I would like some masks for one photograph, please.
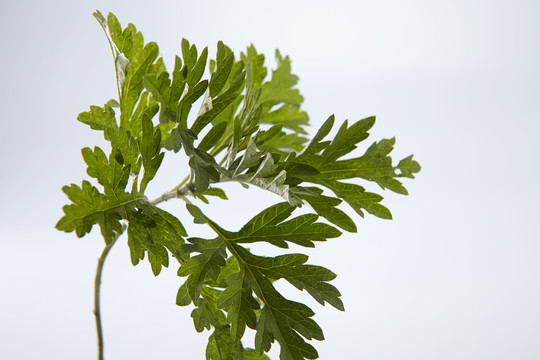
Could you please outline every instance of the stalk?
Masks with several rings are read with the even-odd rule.
[[[103,350],[104,346],[103,339],[103,333],[101,320],[100,301],[100,290],[102,273],[104,264],[107,256],[116,241],[125,230],[126,226],[124,225],[121,232],[117,234],[115,238],[110,243],[106,245],[101,254],[98,260],[98,264],[95,277],[94,288],[94,313],[96,321],[96,326],[98,342],[98,360],[104,360]]]
[[[104,360],[104,349],[103,332],[100,307],[100,291],[102,274],[105,261],[111,249],[114,245],[119,237],[125,232],[127,226],[124,224],[121,231],[117,234],[111,242],[105,246],[98,260],[98,265],[96,271],[94,285],[94,313],[96,322],[96,326],[98,345],[98,360]],[[166,193],[150,202],[153,205],[157,205],[162,202],[166,201],[173,198],[180,198],[189,203],[191,202],[184,196],[189,192],[187,185],[185,187],[178,189],[176,188]]]

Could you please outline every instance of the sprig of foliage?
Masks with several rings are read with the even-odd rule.
[[[73,184],[62,189],[72,203],[63,207],[64,215],[56,225],[57,229],[83,237],[97,224],[107,245],[98,266],[96,281],[96,318],[100,343],[99,352],[103,359],[99,305],[99,286],[103,262],[110,248],[126,228],[133,266],[147,257],[155,276],[168,264],[171,255],[179,262],[178,276],[186,278],[177,295],[176,303],[181,306],[194,305],[192,316],[196,331],[212,330],[206,351],[206,359],[269,359],[266,355],[275,340],[280,344],[280,360],[316,359],[319,354],[307,340],[324,340],[323,331],[313,319],[314,311],[307,306],[284,297],[272,284],[282,278],[300,290],[305,290],[321,305],[327,303],[340,310],[345,310],[339,292],[330,282],[337,276],[325,267],[307,264],[308,255],[287,253],[273,257],[255,255],[245,244],[260,242],[287,249],[290,243],[313,248],[316,242],[339,237],[342,231],[357,232],[356,222],[340,207],[343,201],[362,217],[366,212],[384,219],[391,219],[391,213],[381,202],[383,197],[357,184],[358,180],[370,181],[399,194],[408,194],[399,178],[413,178],[421,166],[410,155],[394,166],[390,155],[396,140],[386,139],[373,143],[360,155],[350,155],[367,138],[376,118],[370,117],[349,125],[345,120],[333,138],[327,139],[336,121],[332,115],[309,142],[307,135],[308,116],[301,108],[303,98],[295,86],[299,78],[291,73],[291,60],[276,51],[277,66],[269,78],[264,56],[251,46],[239,58],[221,41],[217,43],[216,59],[208,60],[208,48],[199,51],[184,38],[181,43],[181,56],[176,56],[172,73],[167,72],[156,43],[144,43],[142,34],[131,24],[123,28],[113,13],[105,17],[98,10],[94,15],[104,29],[112,49],[117,77],[118,98],[81,113],[78,120],[103,134],[112,147],[109,156],[99,147],[81,149],[88,175],[96,180],[100,188],[85,180],[81,186]],[[258,213],[238,231],[229,231],[210,218],[187,198],[209,203],[210,195],[228,199],[218,184],[232,181],[252,185],[279,195],[284,200]],[[166,151],[176,153],[182,150],[187,155],[190,174],[177,187],[152,202],[145,195],[147,186],[157,174]],[[182,198],[195,223],[208,225],[217,236],[210,239],[189,236],[180,219],[158,207],[159,203],[172,198]],[[254,349],[245,348],[241,342],[247,326],[256,331]],[[295,216],[295,209],[306,204],[314,212]],[[201,105],[197,114],[189,115],[198,99]],[[207,69],[210,73],[209,79],[203,79]]]

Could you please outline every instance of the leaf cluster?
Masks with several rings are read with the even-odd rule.
[[[282,279],[301,291],[306,290],[318,303],[344,310],[339,291],[330,283],[337,275],[324,267],[308,264],[308,256],[300,253],[287,253],[273,257],[255,255],[246,244],[259,242],[285,249],[291,244],[314,248],[315,243],[339,237],[343,231],[357,232],[356,222],[341,207],[346,204],[362,217],[365,212],[389,220],[392,213],[381,203],[383,197],[364,188],[358,181],[368,181],[399,194],[407,194],[401,178],[412,178],[421,168],[411,155],[394,165],[390,155],[396,140],[384,139],[370,145],[359,155],[353,152],[367,137],[376,120],[372,116],[349,125],[346,120],[330,138],[335,119],[331,115],[310,141],[307,131],[308,115],[300,108],[304,99],[296,87],[299,78],[291,72],[291,60],[276,51],[276,68],[269,73],[264,57],[252,45],[238,57],[220,41],[217,45],[215,59],[209,59],[208,47],[200,51],[186,39],[181,40],[181,56],[176,56],[172,72],[168,73],[155,42],[144,43],[143,35],[131,24],[123,28],[114,15],[95,12],[95,16],[105,31],[113,53],[119,97],[80,113],[77,120],[102,133],[111,146],[109,155],[99,147],[81,149],[88,173],[100,187],[84,179],[81,186],[73,184],[62,189],[72,203],[63,207],[64,215],[56,225],[57,229],[83,237],[97,224],[107,244],[113,244],[126,228],[132,263],[136,265],[147,256],[154,274],[169,266],[170,255],[179,262],[178,276],[185,279],[178,291],[176,302],[181,306],[194,305],[192,316],[196,331],[212,330],[206,352],[207,359],[264,359],[275,340],[280,344],[280,360],[316,359],[319,355],[309,340],[324,340],[323,331],[313,319],[314,311],[304,304],[286,298],[274,286],[275,281]],[[187,197],[209,203],[209,196],[227,199],[225,192],[216,185],[224,182],[238,182],[246,187],[253,186],[275,193],[284,200],[256,215],[238,231],[227,230],[209,217]],[[189,174],[178,186],[154,201],[149,201],[145,194],[148,185],[157,174],[166,153],[173,155],[181,151],[187,155]],[[195,223],[207,224],[216,236],[209,239],[190,236],[178,218],[158,207],[160,202],[173,198],[183,199]],[[254,349],[244,348],[242,340],[246,327],[256,331]],[[312,209],[306,214],[294,216],[295,209],[302,206]],[[195,105],[201,106],[196,114],[191,111]]]

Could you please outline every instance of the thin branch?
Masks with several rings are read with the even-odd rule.
[[[102,274],[105,261],[110,251],[120,236],[125,232],[128,225],[124,224],[121,231],[117,234],[111,242],[105,246],[98,260],[98,265],[96,271],[94,285],[94,313],[96,322],[96,326],[98,342],[98,360],[104,360],[104,350],[103,333],[100,306],[100,291]],[[162,202],[166,201],[173,198],[180,198],[189,203],[191,202],[184,196],[190,191],[186,186],[180,189],[174,189],[151,201],[151,205],[157,205]]]
[[[94,286],[95,286],[94,293],[94,313],[96,321],[96,325],[98,341],[98,360],[104,360],[103,349],[103,333],[101,320],[100,301],[100,290],[101,280],[104,263],[109,252],[115,243],[116,241],[125,230],[127,226],[124,224],[121,232],[117,233],[113,240],[108,244],[104,248],[98,260],[98,264],[96,272]]]
[[[189,188],[186,186],[183,187],[178,189],[178,185],[177,187],[170,191],[165,193],[159,197],[155,199],[150,202],[154,206],[162,202],[164,202],[174,198],[180,198],[186,201],[185,195],[189,193]]]

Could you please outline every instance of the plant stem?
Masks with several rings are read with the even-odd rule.
[[[98,260],[98,265],[96,271],[94,285],[94,311],[98,341],[98,360],[104,360],[104,356],[103,349],[104,349],[103,334],[101,319],[100,302],[100,291],[103,268],[106,259],[111,249],[119,237],[123,234],[127,227],[124,223],[121,231],[117,234],[111,242],[105,246]],[[151,201],[152,206],[173,198],[180,198],[189,203],[191,202],[184,196],[189,191],[187,185],[182,188],[176,188]]]
[[[182,184],[179,185],[172,190],[163,194],[163,195],[149,202],[153,205],[156,205],[162,202],[167,201],[174,198],[180,198],[186,201],[184,195],[186,195],[189,191],[188,187],[186,186],[179,188]],[[182,182],[185,183],[186,181]]]
[[[104,360],[103,349],[103,334],[101,321],[100,302],[100,292],[101,280],[104,263],[109,252],[115,243],[116,241],[125,230],[126,226],[124,225],[121,232],[118,233],[110,243],[106,245],[101,254],[98,260],[98,264],[95,277],[94,288],[94,313],[96,321],[96,326],[98,341],[98,360]]]
[[[190,178],[189,174],[181,183],[174,188],[171,192],[175,191],[181,188]]]

